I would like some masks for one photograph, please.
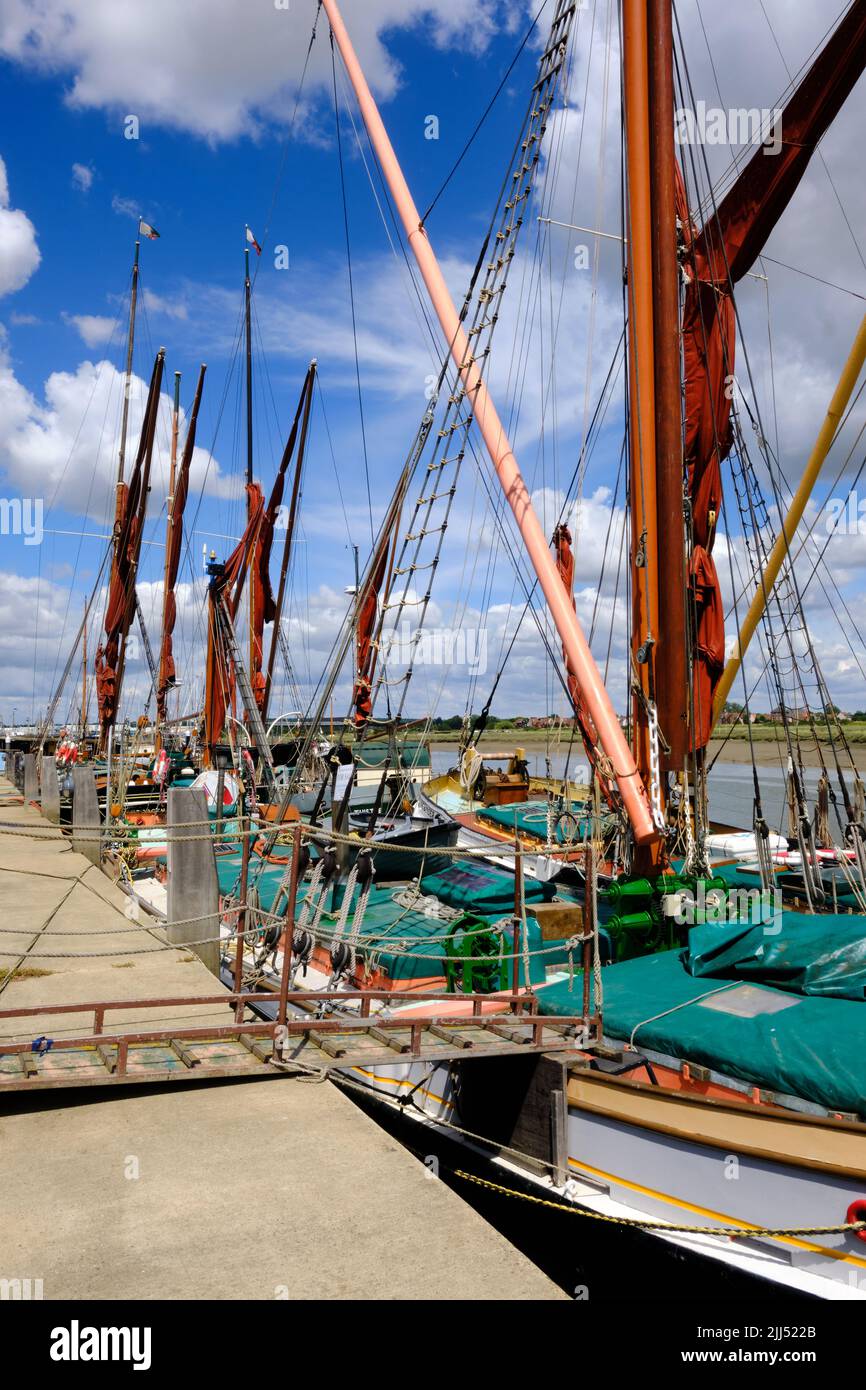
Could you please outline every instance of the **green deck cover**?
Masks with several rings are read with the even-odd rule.
[[[375,946],[358,953],[371,958],[371,964],[378,964],[394,980],[403,981],[444,974],[444,942],[430,942],[430,938],[445,938],[450,924],[446,920],[401,906],[394,897],[404,885],[373,883],[360,933],[375,936]],[[513,910],[514,878],[505,871],[479,866],[478,896],[486,892],[485,907],[469,897],[459,900],[460,893],[466,893],[466,882],[460,878],[467,866],[461,865],[431,877],[441,886],[440,899],[446,903],[452,895],[454,906],[470,908],[491,925],[509,911],[494,905],[505,899]],[[538,923],[531,917],[527,919],[530,956],[530,984],[544,983],[547,966],[566,964],[568,952],[557,943],[543,943]],[[280,865],[264,864],[253,855],[250,865],[250,884],[258,890],[260,907],[269,912],[285,871]],[[241,868],[240,852],[217,856],[217,868],[221,893],[238,893]],[[342,886],[330,896],[321,925],[325,933],[334,928],[342,899]],[[531,901],[550,900],[553,889],[539,883]],[[391,945],[395,938],[412,938],[410,944]],[[504,950],[511,953],[511,935],[508,931]],[[522,959],[519,969],[521,983],[526,983]],[[431,892],[425,879],[421,884],[424,894]],[[456,873],[458,881],[452,886],[447,880]],[[303,900],[307,885],[303,886],[299,900]]]
[[[508,805],[486,807],[478,812],[479,819],[488,821],[503,829],[537,837],[543,842],[547,842],[547,826],[548,804],[546,800],[536,800]],[[568,837],[562,825],[555,825],[555,836],[558,843],[565,843]],[[580,820],[579,837],[585,834],[585,823]],[[574,837],[575,829],[572,821],[569,833]]]
[[[823,995],[863,1001],[866,997],[866,926],[861,916],[811,915],[782,911],[778,929],[745,923],[709,924],[693,927],[684,956],[686,968],[696,978],[752,980],[804,995]]]
[[[514,911],[515,878],[513,874],[486,864],[467,861],[463,863],[455,862],[441,872],[427,874],[421,881],[421,891],[426,894],[433,894],[450,907],[470,910],[485,914],[505,914]],[[528,904],[552,901],[555,894],[555,885],[524,878],[524,900]]]
[[[805,1099],[832,1111],[854,1112],[866,1118],[866,1005],[834,996],[799,995],[760,984],[694,977],[686,969],[680,952],[672,951],[612,965],[603,971],[603,1024],[605,1034],[616,1039],[633,1040],[637,1046],[703,1065],[741,1081]],[[573,1014],[581,998],[582,979],[577,971],[571,993],[566,982],[539,989],[542,1010],[557,1015]],[[701,1004],[696,1000],[712,991],[722,991]]]

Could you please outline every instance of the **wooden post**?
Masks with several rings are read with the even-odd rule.
[[[23,760],[23,793],[25,802],[39,802],[39,783],[36,760],[36,755],[32,753],[26,753]]]
[[[73,794],[72,815],[73,829],[72,848],[89,859],[98,867],[101,862],[101,826],[95,772],[92,766],[76,765],[73,769]]]
[[[168,790],[168,869],[167,935],[169,941],[180,946],[188,946],[215,975],[219,976],[219,885],[212,837],[209,830],[205,792],[188,788],[175,788]],[[206,944],[191,944],[206,939]]]
[[[43,815],[52,823],[59,824],[60,816],[60,791],[55,756],[44,756],[42,763],[41,806]]]

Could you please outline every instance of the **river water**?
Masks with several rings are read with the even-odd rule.
[[[713,821],[747,830],[752,828],[754,791],[751,765],[719,762],[712,767],[709,778],[709,797],[710,815]],[[758,771],[764,815],[771,831],[787,834],[787,816],[784,771],[779,767],[761,767]],[[432,771],[441,774],[455,765],[457,746],[433,748],[432,753]],[[532,775],[544,776],[548,770],[544,751],[528,749],[526,756]],[[572,756],[569,768],[570,779],[579,783],[588,779],[588,768],[585,758],[577,754]],[[564,776],[567,757],[561,753],[550,757],[550,772],[556,777]],[[813,799],[820,773],[819,769],[807,769],[805,775],[807,794]]]

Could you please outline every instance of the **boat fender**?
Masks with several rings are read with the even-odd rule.
[[[849,1223],[866,1222],[866,1199],[862,1198],[854,1201],[849,1207],[847,1211],[846,1220]],[[866,1225],[852,1234],[862,1241],[866,1242]]]

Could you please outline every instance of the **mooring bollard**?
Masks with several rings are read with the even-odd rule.
[[[94,864],[99,866],[101,862],[101,830],[95,772],[90,766],[75,766],[73,770],[73,801],[72,812],[73,830],[72,845],[74,850],[88,858]]]
[[[213,841],[208,824],[208,811],[205,792],[188,788],[177,788],[168,791],[168,872],[167,935],[170,942],[194,951],[212,973],[219,976],[219,885]]]
[[[41,807],[43,815],[52,823],[58,824],[60,819],[60,790],[55,756],[45,756],[42,763],[41,796]]]

